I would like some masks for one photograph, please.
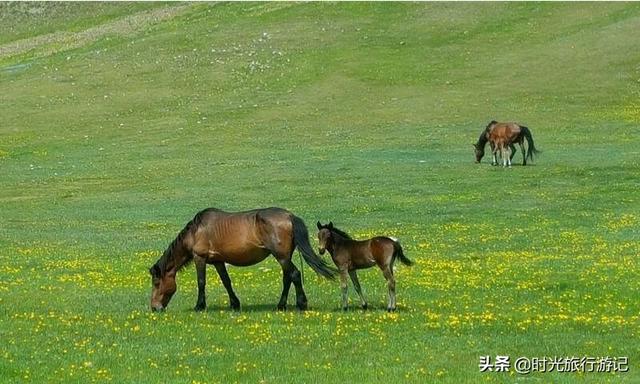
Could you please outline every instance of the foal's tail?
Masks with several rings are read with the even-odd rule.
[[[413,265],[414,263],[409,259],[405,256],[402,248],[401,245],[397,239],[392,239],[393,241],[394,247],[394,251],[393,258],[395,259],[397,258],[403,264],[409,266]]]
[[[306,262],[315,272],[324,277],[330,279],[334,279],[338,271],[331,267],[314,252],[309,242],[309,235],[308,230],[302,219],[292,214],[293,233],[294,243]]]
[[[528,151],[526,155],[526,157],[533,161],[533,155],[542,152],[538,150],[535,147],[533,139],[531,132],[528,127],[524,126],[520,126],[522,132],[528,143]]]

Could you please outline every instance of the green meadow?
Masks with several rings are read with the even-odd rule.
[[[0,4],[0,383],[392,383],[640,383],[640,57],[640,3],[292,3],[13,3]],[[386,283],[377,268],[358,273],[370,308],[362,312],[352,286],[350,311],[341,311],[339,283],[320,278],[304,265],[304,283],[311,309],[297,312],[291,291],[288,312],[275,312],[282,285],[280,267],[272,257],[254,267],[228,269],[243,308],[238,313],[228,309],[228,298],[212,267],[208,272],[208,310],[193,312],[198,289],[192,265],[178,274],[178,290],[165,313],[151,313],[149,268],[195,213],[206,207],[241,210],[270,206],[285,207],[305,220],[316,248],[316,221],[329,221],[358,238],[385,235],[398,237],[414,266],[396,265],[398,312],[386,313]],[[491,167],[488,156],[475,165],[472,147],[488,121],[516,121],[530,128],[541,155],[523,168],[519,148],[512,168]],[[519,358],[613,358],[624,372],[547,372],[517,373],[514,366]],[[510,356],[508,372],[480,372],[480,356]]]

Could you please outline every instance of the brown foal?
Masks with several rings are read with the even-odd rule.
[[[393,264],[397,257],[403,264],[409,266],[413,264],[404,254],[401,245],[397,240],[390,237],[379,236],[365,240],[354,240],[346,233],[334,227],[332,221],[326,226],[317,221],[319,246],[319,254],[324,254],[325,250],[329,252],[339,272],[342,295],[342,310],[348,310],[348,286],[347,275],[349,275],[360,298],[363,310],[367,308],[367,303],[361,289],[356,271],[376,265],[380,268],[387,282],[388,288],[388,301],[387,310],[391,312],[396,310],[396,294],[395,289],[396,283],[393,271]]]

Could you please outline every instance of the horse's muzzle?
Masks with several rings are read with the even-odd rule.
[[[166,308],[161,305],[155,305],[157,306],[152,305],[151,307],[151,311],[154,312],[163,312],[165,309]]]
[[[326,250],[325,248],[319,248],[318,251],[320,255],[324,255],[324,254]]]

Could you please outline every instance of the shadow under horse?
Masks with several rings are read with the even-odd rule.
[[[240,309],[240,301],[233,290],[230,278],[227,272],[225,263],[236,266],[250,266],[265,260],[269,255],[273,255],[281,266],[283,274],[283,289],[277,308],[281,310],[286,309],[288,294],[291,284],[295,286],[297,307],[301,310],[307,309],[307,299],[303,289],[301,274],[292,261],[292,255],[296,247],[313,270],[320,275],[330,279],[334,278],[337,271],[325,263],[313,250],[309,242],[308,230],[302,219],[281,208],[269,208],[238,212],[227,212],[214,208],[208,208],[197,213],[179,233],[149,271],[152,277],[151,310],[156,311],[165,309],[177,289],[176,274],[191,261],[195,262],[198,287],[198,296],[195,310],[200,311],[206,308],[205,290],[206,282],[206,264],[213,264],[229,296],[231,309]]]
[[[348,289],[347,274],[349,275],[360,298],[363,309],[367,309],[367,303],[362,292],[356,270],[371,267],[378,265],[388,283],[388,301],[387,310],[391,312],[396,310],[396,283],[393,268],[394,262],[397,258],[405,265],[409,266],[414,263],[406,257],[400,244],[397,240],[390,237],[380,236],[365,240],[354,240],[345,232],[335,227],[331,221],[327,226],[317,222],[319,246],[319,252],[322,256],[327,249],[339,271],[342,296],[342,309],[347,311],[348,303]]]
[[[540,152],[535,147],[531,132],[528,127],[511,122],[501,123],[494,120],[487,125],[485,129],[480,135],[476,144],[473,144],[476,158],[476,163],[480,163],[485,153],[485,146],[489,141],[493,157],[492,160],[492,165],[498,165],[497,154],[500,153],[503,162],[503,166],[511,166],[511,161],[515,154],[515,143],[519,144],[523,158],[523,166],[527,165],[527,158],[533,161],[533,156]],[[524,142],[526,139],[528,150],[525,152]]]

